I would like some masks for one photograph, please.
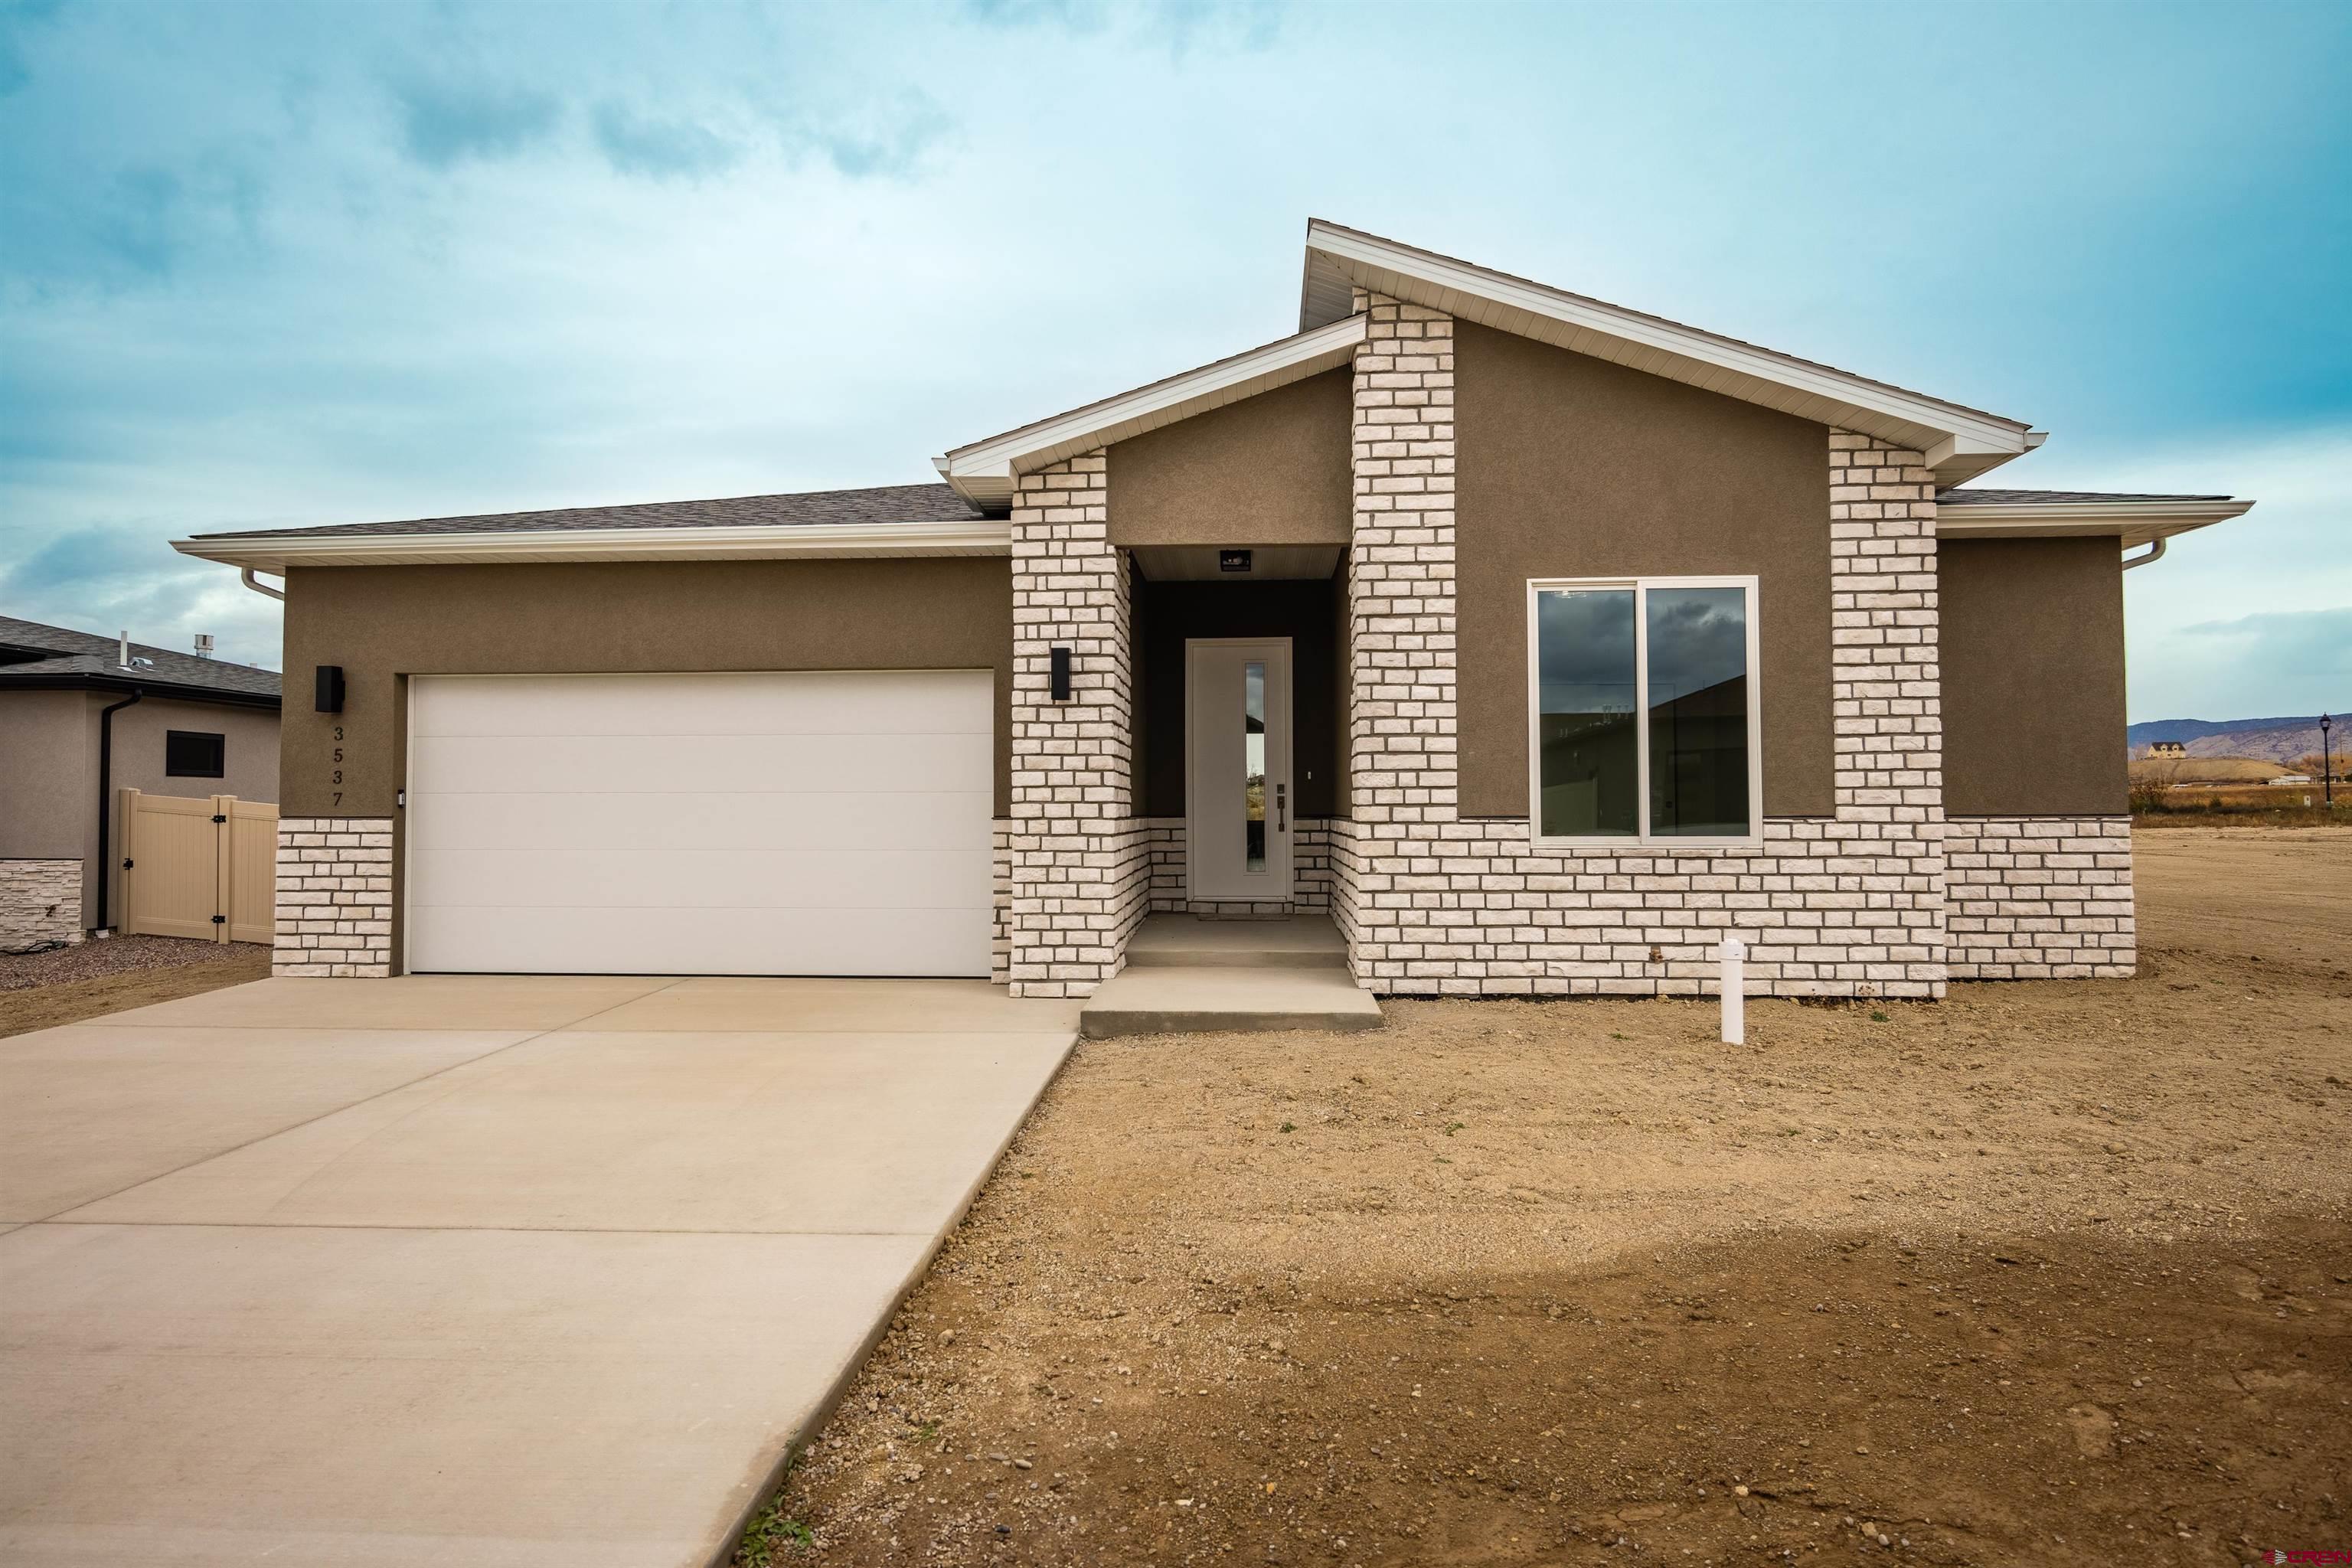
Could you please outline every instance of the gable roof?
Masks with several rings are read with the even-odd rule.
[[[1365,334],[1353,299],[1357,287],[1817,422],[1858,431],[1925,454],[1940,485],[1958,484],[2039,446],[2043,437],[2026,423],[1314,218],[1308,223],[1298,334],[950,450],[934,464],[960,494],[992,510],[1010,505],[1015,476],[1346,363]]]
[[[979,505],[993,510],[1011,506],[1016,476],[1349,363],[1366,335],[1363,319],[1352,316],[1305,329],[1301,332],[955,449],[935,460],[935,466],[957,491]]]
[[[1009,532],[1003,523],[992,523],[948,485],[936,483],[208,534],[173,542],[183,553],[276,574],[298,565],[495,563],[646,559],[739,559],[817,553],[831,555],[1002,553],[1009,550]]]
[[[1812,420],[1866,434],[1925,454],[1940,485],[1958,484],[2037,447],[2043,437],[2026,423],[1322,220],[1309,221],[1299,316],[1303,329],[1351,312],[1353,289],[1360,287],[1474,321]]]
[[[276,672],[134,643],[130,647],[133,658],[145,663],[125,669],[120,662],[120,639],[0,616],[0,688],[89,687],[126,689],[134,685],[164,695],[276,707],[280,700],[281,677]]]

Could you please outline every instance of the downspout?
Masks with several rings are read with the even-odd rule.
[[[111,934],[109,925],[109,895],[113,867],[110,837],[110,759],[111,719],[118,710],[141,702],[144,693],[135,686],[131,696],[102,710],[100,718],[99,793],[98,796],[99,880],[95,932],[101,937]]]
[[[287,596],[283,591],[268,586],[257,580],[255,568],[248,566],[240,571],[240,580],[243,585],[251,590],[283,602]]]
[[[2147,553],[2135,557],[2125,557],[2122,562],[2122,569],[2126,571],[2153,563],[2164,555],[2167,544],[2166,537],[2158,536],[2150,541],[2150,548]]]

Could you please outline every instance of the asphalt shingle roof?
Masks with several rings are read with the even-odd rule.
[[[1958,488],[1943,491],[1936,498],[1939,506],[1979,504],[2021,504],[2044,503],[2225,500],[2234,498],[2220,495],[2191,495],[2002,489]]]
[[[130,651],[147,664],[126,671],[119,663],[118,639],[0,616],[0,658],[14,650],[21,662],[0,663],[0,683],[33,679],[87,677],[120,681],[142,681],[187,689],[231,693],[247,697],[280,698],[282,683],[279,673],[134,643]],[[20,659],[25,652],[37,652],[48,657]]]
[[[661,502],[205,534],[205,539],[422,534],[585,530],[877,524],[971,521],[982,515],[945,483],[937,483],[667,502]]]

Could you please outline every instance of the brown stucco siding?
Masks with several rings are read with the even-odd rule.
[[[1332,584],[1325,579],[1254,583],[1142,583],[1138,585],[1136,734],[1138,815],[1155,817],[1182,817],[1186,812],[1186,642],[1200,637],[1288,637],[1292,639],[1293,745],[1297,814],[1304,818],[1333,816],[1339,807],[1344,725],[1337,689],[1342,682]]]
[[[1526,816],[1528,809],[1527,585],[1531,578],[1755,574],[1759,580],[1764,810],[1774,816],[1833,814],[1828,470],[1825,426],[1466,321],[1456,323],[1457,561],[1461,813],[1466,816]]]
[[[2125,632],[2119,550],[2112,538],[1943,541],[1938,548],[1946,810],[1951,816],[2077,816],[2124,812],[2127,795]]]
[[[229,795],[257,802],[275,802],[278,794],[280,716],[278,710],[150,698],[117,712],[113,721],[112,782],[117,788],[130,787],[153,794],[187,797]],[[172,775],[166,772],[167,731],[215,733],[223,736],[224,774],[218,778]]]
[[[1005,559],[981,558],[322,568],[297,568],[288,578],[281,814],[288,816],[391,816],[404,771],[404,677],[416,674],[992,668],[996,672],[996,815],[1009,816],[1009,713],[1012,647],[1011,576]],[[318,664],[341,664],[348,686],[342,715],[314,712],[312,672]]]
[[[1108,447],[1108,525],[1111,542],[1122,546],[1170,544],[1346,544],[1351,527],[1351,372],[1342,369],[1318,374]]]
[[[80,858],[90,853],[95,832],[94,731],[89,693],[79,690],[17,689],[0,692],[0,858],[48,859]]]

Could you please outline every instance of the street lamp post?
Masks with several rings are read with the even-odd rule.
[[[2330,717],[2323,713],[2318,721],[2323,741],[2323,779],[2324,803],[2332,811],[2332,759],[2329,747]]]

